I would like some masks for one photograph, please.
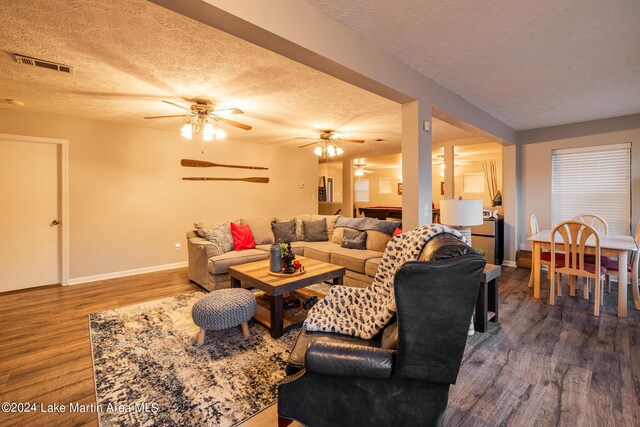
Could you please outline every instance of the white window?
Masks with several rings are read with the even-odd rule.
[[[570,219],[579,214],[594,214],[602,217],[608,222],[610,234],[629,234],[631,230],[630,224],[631,212],[631,144],[622,144],[556,150],[552,151],[552,220],[554,224]]]
[[[369,202],[369,179],[364,179],[362,180],[355,180],[355,187],[354,202]]]
[[[391,184],[392,181],[391,178],[379,178],[378,182],[379,186],[379,194],[389,194],[393,191],[390,190],[392,189]]]

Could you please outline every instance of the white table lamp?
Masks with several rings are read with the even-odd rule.
[[[482,200],[468,199],[445,199],[440,202],[440,219],[441,223],[455,228],[466,238],[468,244],[471,245],[471,231],[470,226],[481,225],[483,222],[482,208],[483,210]]]

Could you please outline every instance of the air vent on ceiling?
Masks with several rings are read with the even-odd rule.
[[[40,67],[62,72],[69,73],[73,72],[73,67],[66,65],[44,60],[17,54],[13,54],[17,62],[22,64]]]

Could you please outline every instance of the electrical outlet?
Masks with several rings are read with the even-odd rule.
[[[176,243],[175,245],[175,249],[176,251],[180,251],[181,249],[181,245],[180,243]]]
[[[519,247],[520,250],[525,250],[525,246],[524,244],[520,244]]]

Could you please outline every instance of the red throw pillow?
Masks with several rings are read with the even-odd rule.
[[[400,234],[402,234],[402,229],[398,228],[396,228],[393,233],[392,237],[394,237]]]
[[[234,243],[234,251],[240,251],[255,248],[256,245],[250,228],[248,224],[243,226],[240,226],[231,221],[231,231]]]

